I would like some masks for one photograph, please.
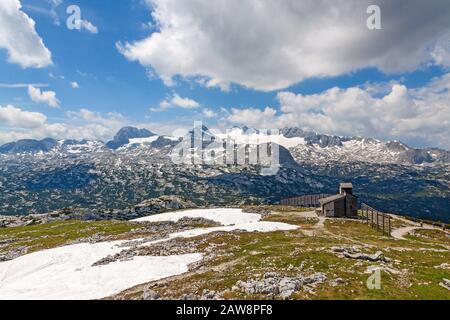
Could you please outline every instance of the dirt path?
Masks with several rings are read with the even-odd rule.
[[[422,229],[427,230],[437,230],[442,231],[447,234],[449,234],[448,232],[439,227],[430,224],[414,222],[399,216],[395,216],[391,215],[394,219],[399,220],[407,224],[409,226],[398,228],[393,230],[391,234],[395,239],[404,240],[405,240],[405,236],[416,230]]]
[[[296,215],[306,218],[317,218],[319,221],[309,229],[300,228],[299,230],[303,233],[308,236],[314,236],[318,234],[319,232],[323,232],[325,228],[324,224],[326,219],[325,217],[318,216],[318,214],[314,211],[308,211],[306,212],[296,213]]]
[[[395,238],[396,239],[402,240],[406,240],[404,237],[415,230],[419,229],[422,227],[407,226],[409,227],[404,227],[396,229],[391,232],[391,236]]]
[[[324,222],[325,224],[326,218],[324,217],[318,216],[319,222],[313,227],[316,229],[324,229],[325,227]]]

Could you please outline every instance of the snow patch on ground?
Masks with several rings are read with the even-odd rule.
[[[215,221],[225,226],[256,222],[258,222],[261,218],[260,214],[248,213],[243,213],[241,209],[221,208],[217,209],[197,209],[164,213],[141,218],[132,221],[139,222],[157,222],[168,221],[177,222],[183,218],[202,218]]]
[[[0,264],[0,300],[28,299],[57,300],[99,299],[106,297],[140,284],[180,274],[188,271],[188,265],[202,259],[202,254],[193,254],[163,257],[136,257],[130,261],[120,261],[101,266],[92,267],[92,264],[107,256],[118,253],[125,248],[118,246],[122,243],[117,241],[92,244],[76,244],[42,251],[23,256]]]
[[[267,222],[261,221],[261,215],[253,213],[245,213],[240,209],[220,208],[218,209],[199,209],[171,212],[140,218],[132,221],[139,222],[156,222],[169,221],[176,222],[183,218],[202,218],[214,221],[221,224],[223,226],[206,228],[198,228],[170,234],[168,239],[179,238],[189,238],[216,232],[232,232],[237,230],[241,230],[249,232],[262,232],[285,231],[294,230],[299,227],[285,223],[273,222]],[[166,241],[166,239],[154,241],[159,242]]]
[[[86,243],[65,246],[29,254],[10,261],[0,263],[0,299],[30,299],[59,300],[98,299],[110,296],[137,285],[187,272],[189,264],[200,261],[203,255],[199,253],[166,257],[156,256],[139,256],[129,261],[117,261],[104,265],[92,267],[94,263],[110,255],[114,255],[124,250],[126,241],[113,241],[93,244]],[[141,244],[148,245],[180,237],[187,238],[203,235],[218,231],[229,232],[237,230],[244,230],[250,232],[266,232],[297,229],[299,227],[283,223],[260,221],[261,215],[252,213],[245,213],[240,209],[231,209],[201,209],[171,212],[138,219],[133,221],[143,222],[177,221],[184,217],[203,218],[219,222],[223,226],[210,228],[199,228],[171,234],[168,238]]]
[[[226,226],[207,228],[200,228],[171,234],[169,238],[179,238],[177,237],[187,238],[194,237],[207,234],[214,232],[230,232],[238,230],[241,230],[249,232],[262,232],[285,231],[294,230],[298,228],[297,226],[287,224],[283,223],[273,222],[256,222],[252,223],[248,223],[231,226]]]

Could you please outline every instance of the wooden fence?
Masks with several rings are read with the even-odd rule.
[[[381,212],[363,203],[359,212],[359,216],[365,220],[367,224],[370,224],[372,228],[385,235],[391,236],[392,227],[391,222],[391,216],[387,214]]]
[[[311,208],[317,207],[321,206],[319,200],[327,197],[332,196],[329,194],[316,194],[312,195],[305,195],[281,200],[281,205],[290,206],[300,207]]]
[[[392,219],[390,215],[381,212],[375,209],[364,203],[362,203],[361,208],[358,212],[359,217],[365,220],[365,222],[378,231],[385,235],[391,236],[392,226]],[[299,196],[281,200],[281,205],[288,206],[300,207],[309,208],[320,207],[320,203],[319,200],[331,196],[330,194],[315,194],[313,195],[307,195]]]

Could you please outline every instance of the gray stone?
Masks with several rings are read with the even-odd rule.
[[[374,254],[370,255],[371,254],[357,253],[353,254],[346,252],[343,253],[345,257],[353,259],[365,260],[374,262],[379,261],[386,261],[383,252],[379,251]]]
[[[212,291],[205,289],[203,292],[201,297],[200,300],[219,300],[222,298],[221,293],[220,293],[216,291]]]
[[[143,300],[160,300],[161,297],[160,297],[159,293],[156,292],[147,288],[144,292],[143,295]]]
[[[197,295],[190,293],[192,294],[184,294],[181,298],[180,300],[185,300],[190,301],[199,300],[199,297]]]
[[[264,278],[266,279],[273,278],[277,277],[277,273],[275,272],[268,272],[264,274]]]
[[[294,278],[290,277],[281,277],[273,272],[269,272],[264,275],[263,279],[257,280],[250,280],[246,282],[242,281],[238,281],[232,288],[233,291],[241,290],[248,294],[264,294],[270,296],[278,296],[284,299],[288,299],[296,292],[300,291],[305,285],[313,286],[318,283],[324,282],[326,280],[326,276],[320,272],[306,277],[300,276]]]
[[[445,278],[444,278],[442,282],[440,283],[440,287],[441,286],[446,289],[449,290],[450,290],[450,280]]]

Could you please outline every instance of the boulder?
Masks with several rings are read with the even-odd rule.
[[[309,276],[287,277],[282,277],[274,272],[269,272],[264,275],[262,279],[256,280],[242,281],[238,281],[232,288],[233,291],[241,290],[248,294],[264,294],[271,297],[278,296],[283,299],[288,299],[296,292],[307,286],[313,286],[326,280],[326,274],[318,273]]]
[[[153,290],[148,289],[150,288],[146,288],[144,291],[142,299],[145,300],[160,300],[161,298],[159,294]]]
[[[448,290],[450,290],[450,280],[445,278],[444,278],[442,282],[439,285],[444,288]]]
[[[353,253],[344,252],[343,255],[348,258],[361,260],[365,260],[374,262],[379,261],[387,261],[385,257],[384,256],[383,252],[379,251],[375,252],[377,253],[370,255],[372,254],[357,253],[351,254]]]

